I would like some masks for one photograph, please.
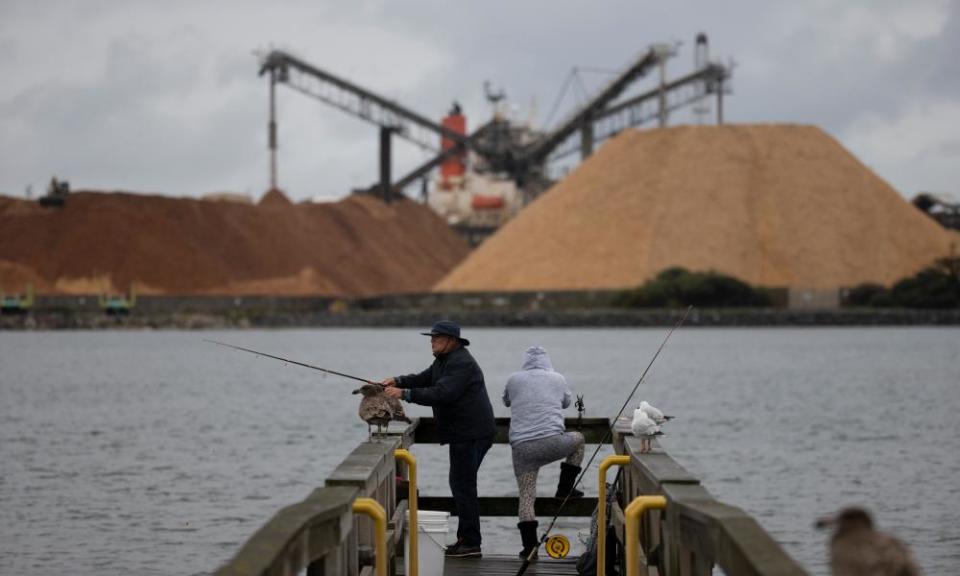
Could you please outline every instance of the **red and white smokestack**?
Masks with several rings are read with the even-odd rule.
[[[444,160],[440,167],[440,181],[439,190],[449,191],[461,185],[466,169],[466,152],[461,150]],[[455,102],[450,112],[442,121],[442,125],[449,130],[466,136],[466,117],[462,114],[460,106]],[[441,151],[446,151],[457,146],[455,141],[446,137],[441,137]]]

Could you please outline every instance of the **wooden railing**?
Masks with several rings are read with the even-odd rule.
[[[312,574],[322,574],[357,573],[336,570],[340,567],[349,565],[351,557],[356,558],[356,549],[350,545],[353,521],[352,505],[357,496],[357,490],[349,487],[317,489],[302,502],[284,508],[253,535],[230,562],[215,573],[219,576],[251,576],[255,575],[274,576],[299,574],[303,569],[309,567]],[[318,571],[315,566],[323,567]]]
[[[375,545],[374,522],[353,512],[353,503],[360,497],[375,499],[384,510],[388,520],[386,537],[387,573],[395,574],[402,554],[408,500],[398,496],[397,476],[408,478],[407,465],[395,458],[395,449],[408,448],[415,442],[437,441],[432,419],[421,418],[402,430],[361,444],[329,475],[323,488],[318,488],[301,502],[280,510],[243,545],[234,558],[216,572],[217,576],[294,576],[306,569],[309,576],[363,576],[373,573]],[[629,456],[630,462],[624,466],[610,517],[622,552],[625,541],[625,508],[638,496],[663,496],[668,501],[665,510],[651,510],[642,514],[639,535],[641,551],[640,574],[691,576],[710,574],[716,565],[729,575],[805,575],[804,570],[743,510],[717,501],[701,486],[699,481],[654,444],[654,449],[644,454],[625,422],[614,428],[613,444],[617,454]],[[516,496],[486,496],[480,498],[482,516],[513,516],[516,512]],[[589,443],[599,442],[609,425],[606,419],[585,419],[579,424]],[[563,516],[590,515],[598,499],[582,498],[563,508]],[[422,509],[452,509],[450,498],[420,496]],[[556,511],[556,498],[537,498],[537,513],[550,515]],[[497,442],[505,442],[508,419],[497,419]],[[618,554],[621,575],[625,573],[624,554]],[[577,428],[576,419],[567,419],[568,430]]]
[[[613,443],[616,453],[630,456],[630,466],[624,467],[618,492],[618,501],[612,505],[611,518],[622,550],[624,541],[624,509],[637,497],[643,495],[659,495],[668,499],[664,511],[651,510],[641,519],[640,544],[643,555],[640,564],[640,574],[692,576],[711,574],[715,565],[729,575],[803,575],[807,574],[754,519],[741,509],[715,500],[696,478],[660,449],[655,441],[651,452],[641,452],[640,439],[633,436],[627,423],[619,423],[615,428]],[[623,557],[621,553],[621,574],[625,573]]]
[[[353,514],[353,504],[357,498],[366,497],[374,499],[384,508],[388,521],[386,536],[388,573],[395,574],[398,551],[402,551],[406,508],[406,499],[398,504],[396,492],[396,475],[407,476],[406,465],[395,460],[395,449],[410,447],[416,424],[403,431],[360,444],[326,479],[325,487],[317,489],[303,501],[282,509],[247,541],[232,560],[216,572],[217,576],[294,576],[306,568],[308,576],[372,575],[375,561],[375,540],[374,523],[368,517]]]
[[[232,560],[217,571],[217,576],[257,576],[294,575],[306,568],[309,576],[344,575],[355,576],[371,572],[375,561],[374,547],[375,543],[374,523],[369,519],[352,513],[352,504],[357,498],[366,497],[376,500],[384,509],[389,520],[387,532],[388,573],[397,573],[397,561],[402,555],[407,506],[407,500],[397,497],[397,476],[408,480],[407,465],[394,459],[394,451],[399,448],[408,448],[415,443],[438,443],[435,424],[432,418],[419,418],[403,430],[359,444],[326,479],[325,484],[301,502],[282,509],[246,542]],[[485,516],[514,516],[517,512],[517,496],[485,496],[480,498],[481,514]],[[609,427],[609,420],[604,418],[567,419],[568,429],[579,429],[590,443],[599,442]],[[589,516],[596,505],[596,498],[584,498],[571,502],[562,512],[567,516]],[[419,498],[423,509],[448,510],[455,513],[452,498],[423,496]],[[551,498],[538,498],[536,504],[537,513],[552,514],[558,509],[558,500]],[[507,443],[509,418],[497,418],[496,443]]]
[[[567,431],[580,431],[584,436],[587,444],[597,444],[604,440],[606,444],[611,442],[611,437],[603,438],[609,431],[610,420],[606,418],[565,418],[565,424]],[[420,418],[419,423],[414,432],[414,439],[417,444],[439,443],[435,422],[433,418]],[[495,429],[494,443],[509,443],[510,417],[496,417],[495,422]]]

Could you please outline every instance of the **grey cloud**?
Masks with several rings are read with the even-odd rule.
[[[944,155],[949,156],[960,157],[960,139],[954,139],[941,144],[938,151]]]
[[[350,78],[431,117],[441,117],[455,98],[463,104],[474,127],[491,113],[481,91],[484,79],[504,88],[523,113],[535,97],[543,121],[572,65],[620,68],[653,42],[682,40],[681,54],[668,65],[672,76],[692,69],[694,35],[701,30],[710,34],[713,57],[738,60],[725,116],[733,122],[798,122],[818,124],[840,138],[865,113],[896,119],[920,99],[935,98],[957,101],[960,90],[960,23],[958,3],[952,3],[946,28],[939,38],[906,43],[895,61],[881,62],[843,37],[826,37],[812,5],[783,5],[754,0],[736,2],[648,3],[614,0],[602,3],[532,1],[519,3],[495,1],[460,3],[454,9],[440,0],[427,2],[371,2],[331,4],[179,3],[164,6],[177,18],[163,17],[156,4],[98,3],[94,12],[64,3],[71,24],[108,38],[104,52],[90,48],[93,39],[72,37],[77,45],[25,41],[24,26],[32,38],[57,33],[57,21],[30,2],[3,3],[0,15],[0,45],[11,58],[0,64],[0,73],[7,77],[32,65],[52,67],[53,71],[4,91],[0,101],[0,190],[17,194],[26,182],[43,182],[56,171],[81,183],[110,188],[125,187],[182,194],[229,188],[262,192],[267,181],[266,82],[257,76],[252,50],[274,44],[291,50],[322,67]],[[280,93],[280,183],[296,197],[345,194],[351,187],[368,185],[376,179],[377,135],[372,127],[283,87]],[[54,68],[81,64],[102,66],[103,74],[78,81],[59,80]],[[416,166],[424,157],[417,148],[397,142],[394,174]],[[418,54],[437,58],[428,66],[396,45],[396,38],[418,39]],[[399,71],[420,78],[418,83],[390,83]],[[882,175],[899,171],[862,158]],[[322,41],[331,34],[341,40],[335,45]],[[604,78],[598,74],[588,79],[596,87]],[[674,121],[689,121],[689,114],[677,114]],[[824,41],[837,49],[827,57]],[[939,146],[943,155],[954,154],[949,146]],[[566,109],[577,100],[567,96]]]
[[[919,62],[917,68],[926,71],[925,83],[932,91],[941,97],[956,100],[960,95],[960,37],[960,2],[950,2],[949,7],[949,17],[943,33],[937,40],[925,42],[919,51],[918,58],[924,61]]]

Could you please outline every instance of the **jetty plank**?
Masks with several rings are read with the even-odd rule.
[[[584,418],[578,423],[577,418],[565,418],[566,431],[580,431],[584,436],[587,444],[609,443],[612,439],[607,434],[610,428],[610,420],[606,418]],[[436,425],[433,417],[420,417],[414,435],[414,439],[417,444],[436,444],[440,442],[436,430]],[[509,443],[509,433],[510,417],[505,417],[495,417],[496,431],[494,442],[504,444]]]
[[[393,451],[400,445],[401,439],[397,437],[383,437],[376,440],[359,444],[326,479],[325,486],[355,486],[369,494],[386,479],[395,475],[395,468]]]
[[[480,515],[490,517],[507,517],[516,516],[518,512],[518,497],[506,496],[479,496]],[[592,515],[598,501],[596,497],[569,498],[561,513],[565,517],[588,517]],[[455,503],[452,497],[420,496],[418,500],[420,508],[424,510],[445,511],[456,515]],[[537,516],[553,516],[559,512],[562,498],[540,497],[535,500],[535,512]]]
[[[400,438],[400,448],[409,449],[414,443],[416,430],[419,424],[419,418],[412,418],[412,422],[408,424],[401,430],[390,430],[389,424],[385,433],[381,434],[374,433],[374,438],[378,439],[383,436]]]
[[[640,492],[647,494],[658,494],[664,484],[685,484],[694,485],[699,484],[699,480],[666,453],[662,449],[656,441],[652,442],[651,452],[641,452],[640,447],[641,439],[631,435],[623,437],[622,442],[627,454],[631,455],[631,469],[634,473],[633,475],[639,483]]]
[[[516,556],[484,555],[482,559],[444,559],[444,576],[472,576],[476,575],[493,576],[515,576],[523,561]],[[571,558],[558,560],[542,557],[535,562],[531,562],[525,574],[534,575],[553,575],[560,576],[577,574],[576,565],[576,559]]]

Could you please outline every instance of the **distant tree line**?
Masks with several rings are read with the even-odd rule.
[[[633,308],[667,308],[691,305],[698,307],[753,307],[768,306],[772,303],[769,296],[764,290],[755,288],[736,278],[713,271],[703,272],[692,272],[680,267],[672,267],[664,270],[651,280],[636,288],[622,291],[614,297],[613,303],[617,306]]]
[[[615,306],[631,308],[672,308],[689,306],[718,308],[729,307],[763,307],[773,305],[772,291],[752,286],[734,277],[716,272],[693,272],[680,267],[672,267],[661,272],[654,278],[638,287],[619,292],[612,301]],[[945,309],[960,308],[960,257],[952,256],[939,259],[915,275],[901,280],[889,288],[873,283],[865,283],[845,291],[842,305],[848,307],[879,307]]]
[[[947,309],[960,307],[960,257],[953,256],[937,259],[934,264],[922,270],[915,275],[898,281],[890,288],[872,283],[865,283],[850,289],[844,301],[846,306]]]

